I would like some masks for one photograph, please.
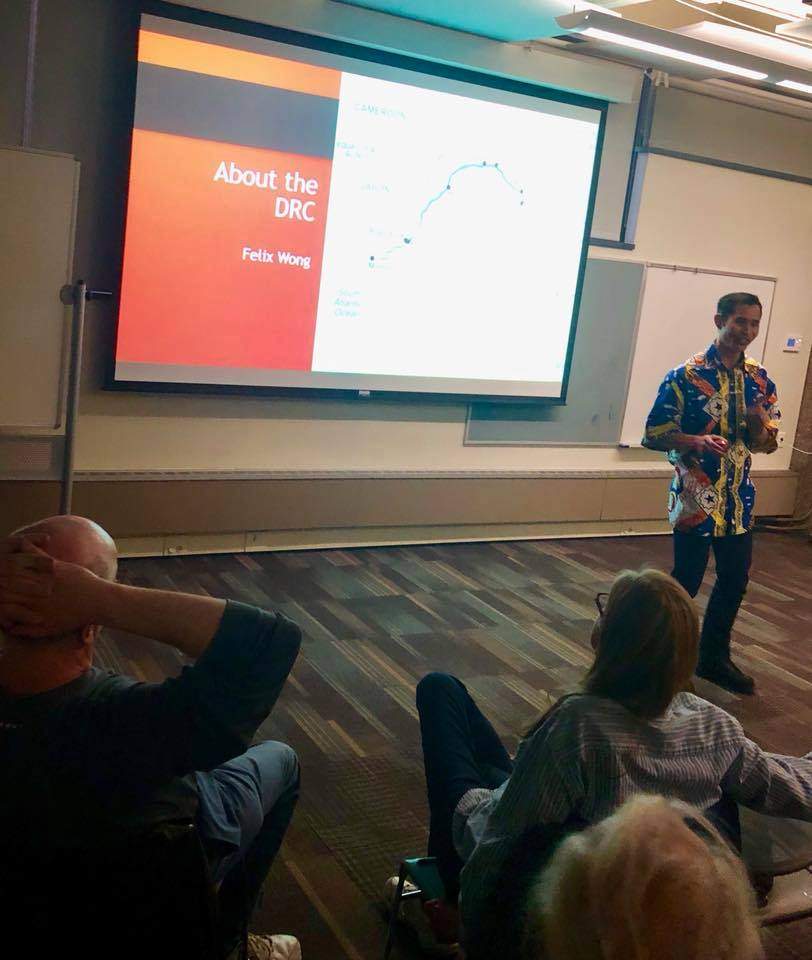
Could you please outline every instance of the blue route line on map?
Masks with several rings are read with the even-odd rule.
[[[461,164],[449,174],[445,186],[433,197],[427,202],[420,212],[419,217],[419,225],[422,226],[424,217],[432,206],[450,193],[453,179],[462,172],[469,169],[490,169],[496,171],[507,186],[522,198],[524,190],[515,185],[505,174],[498,162],[479,161]],[[386,262],[390,255],[404,248],[412,243],[413,236],[403,237],[403,242],[397,243],[384,252],[377,262],[379,265]],[[369,256],[369,267],[374,266],[376,261],[375,256]],[[525,202],[521,199],[520,204]]]
[[[485,160],[477,163],[470,162],[459,166],[449,175],[445,186],[439,193],[428,201],[419,214],[419,219],[421,223],[428,210],[451,190],[451,183],[456,176],[463,171],[469,169],[493,169],[500,175],[508,187],[520,195],[523,195],[523,190],[519,188],[508,179],[497,162],[489,163]]]

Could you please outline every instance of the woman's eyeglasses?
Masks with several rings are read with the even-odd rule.
[[[604,615],[605,609],[609,594],[605,592],[598,592],[595,597],[595,602],[598,612],[601,617]]]

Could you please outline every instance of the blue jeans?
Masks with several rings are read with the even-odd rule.
[[[215,883],[219,888],[218,896],[222,947],[226,954],[233,950],[259,899],[263,884],[288,826],[298,797],[300,774],[298,759],[292,748],[282,743],[268,741],[251,747],[247,752],[209,772],[196,772],[199,797],[197,825]]]

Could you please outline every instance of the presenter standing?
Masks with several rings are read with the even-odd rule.
[[[752,694],[755,682],[732,662],[730,655],[730,633],[747,586],[752,553],[752,531],[755,489],[750,476],[751,452],[771,453],[776,451],[779,413],[775,386],[759,363],[743,353],[758,334],[763,309],[757,295],[733,292],[720,298],[714,319],[718,334],[711,347],[666,374],[646,423],[643,446],[666,452],[676,471],[669,493],[669,518],[674,530],[674,577],[695,598],[703,579],[712,546],[716,562],[716,579],[703,622],[697,675],[736,693]]]

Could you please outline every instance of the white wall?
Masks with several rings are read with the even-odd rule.
[[[656,93],[656,110],[651,131],[651,145],[684,154],[707,156],[732,163],[779,171],[807,178],[812,175],[812,103],[799,116],[770,111],[748,104],[736,103],[676,87],[660,87]],[[804,101],[796,108],[800,112]]]
[[[785,447],[769,457],[755,457],[756,469],[786,469],[789,465],[809,360],[812,331],[812,274],[809,270],[809,252],[812,247],[812,186],[688,162],[667,157],[649,156],[635,252],[619,255],[644,260],[777,277],[777,281],[764,363],[777,385],[787,439]],[[800,354],[783,353],[782,345],[787,335],[796,333],[804,338],[803,350]],[[715,331],[709,319],[708,343]]]
[[[149,397],[92,393],[84,399],[78,434],[77,469],[84,471],[146,471],[161,470],[340,471],[617,470],[666,469],[660,455],[620,449],[463,447],[465,407],[399,404],[370,408],[371,419],[358,419],[358,405],[214,398]],[[812,338],[812,273],[809,269],[809,252],[812,248],[812,188],[805,185],[652,155],[648,158],[635,252],[593,250],[593,255],[678,264],[778,277],[765,365],[778,384],[789,442],[794,436]],[[757,458],[756,468],[785,469],[790,465],[790,442],[770,458]],[[789,332],[805,336],[804,351],[799,355],[781,353],[780,341]],[[709,305],[708,343],[714,333]]]

